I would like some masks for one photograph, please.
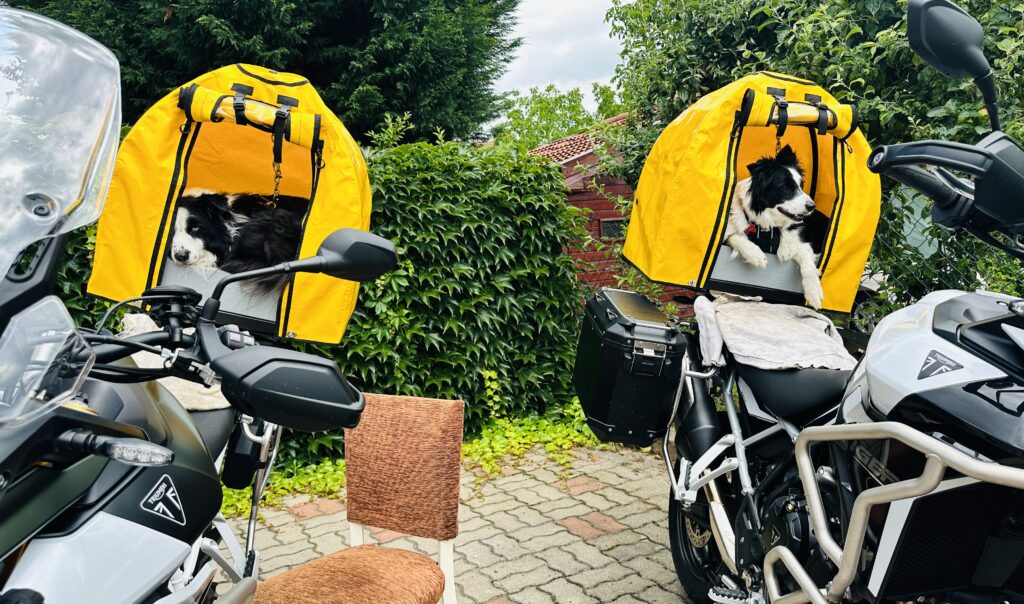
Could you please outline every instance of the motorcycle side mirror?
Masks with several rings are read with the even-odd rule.
[[[322,273],[341,279],[363,282],[372,281],[393,269],[397,264],[397,254],[393,244],[389,240],[365,231],[348,228],[344,228],[331,233],[321,244],[315,256],[241,273],[231,274],[220,280],[204,304],[202,318],[213,321],[220,307],[220,299],[226,286],[232,283],[269,275],[300,273]]]
[[[292,263],[298,272],[303,270],[302,264],[308,262],[318,270],[310,272],[319,272],[343,279],[361,282],[373,281],[397,266],[397,254],[391,241],[371,233],[349,228],[344,228],[334,232],[323,241],[318,250],[317,257]]]
[[[907,21],[907,33],[910,46],[923,60],[949,78],[957,79],[971,77],[982,93],[989,115],[993,130],[1000,130],[995,79],[988,61],[984,53],[984,30],[978,21],[950,0],[911,0],[908,6]]]

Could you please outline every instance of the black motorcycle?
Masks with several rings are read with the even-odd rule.
[[[9,603],[214,602],[245,603],[255,594],[260,559],[253,540],[259,505],[270,475],[283,427],[309,432],[355,427],[363,407],[363,397],[332,360],[262,343],[232,325],[217,325],[221,295],[228,284],[273,275],[319,273],[354,281],[371,281],[396,266],[396,253],[391,242],[366,232],[343,229],[328,236],[315,256],[223,278],[205,300],[195,290],[158,285],[131,302],[152,318],[160,329],[127,338],[76,326],[60,299],[52,295],[69,231],[97,218],[110,180],[120,124],[119,70],[115,58],[98,43],[63,25],[29,13],[0,8],[4,45],[0,50],[0,87],[6,95],[0,118],[0,165],[4,165],[4,189],[0,197],[0,421],[0,602]],[[231,408],[189,412],[156,379],[174,377],[220,389]],[[252,506],[245,543],[240,543],[221,513],[222,484],[239,489],[252,486]],[[142,350],[163,359],[158,368],[137,367],[129,357]],[[214,580],[219,570],[229,583],[218,596]]]

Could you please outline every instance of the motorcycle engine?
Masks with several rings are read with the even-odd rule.
[[[813,548],[809,519],[806,512],[806,503],[801,492],[795,490],[779,495],[764,507],[762,515],[762,543],[765,553],[780,545],[790,549],[800,560],[804,560]]]
[[[786,492],[780,493],[776,492],[775,497],[767,502],[762,510],[761,523],[762,527],[761,544],[765,553],[780,545],[789,548],[803,564],[813,579],[820,584],[824,584],[834,574],[831,566],[823,556],[811,529],[804,494],[800,489],[791,489]]]

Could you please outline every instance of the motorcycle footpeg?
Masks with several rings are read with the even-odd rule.
[[[710,600],[719,604],[745,604],[755,601],[750,598],[746,592],[740,589],[732,589],[716,586],[710,589],[708,595]]]

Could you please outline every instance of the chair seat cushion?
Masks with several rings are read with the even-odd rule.
[[[253,604],[364,604],[374,602],[393,604],[437,604],[443,592],[445,578],[437,563],[424,555],[408,551],[371,545],[352,547],[309,562],[259,583]]]

